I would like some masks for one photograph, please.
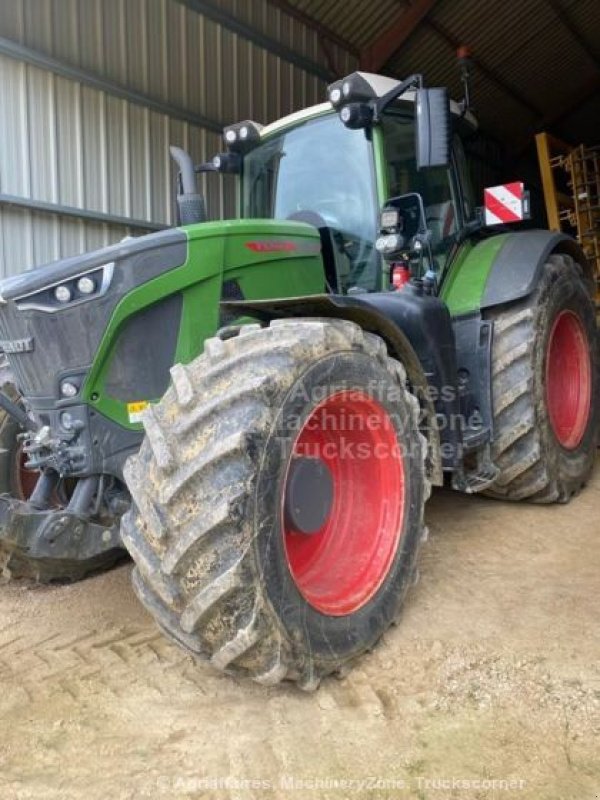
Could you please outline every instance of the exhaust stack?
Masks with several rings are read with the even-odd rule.
[[[207,217],[204,197],[197,190],[196,175],[193,162],[189,154],[179,147],[171,146],[170,153],[179,168],[177,195],[178,221],[180,225],[188,225],[206,221]]]

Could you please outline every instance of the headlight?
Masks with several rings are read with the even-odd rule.
[[[60,392],[63,397],[71,398],[76,396],[78,392],[78,387],[73,383],[67,380],[61,382],[60,387]]]
[[[64,285],[58,285],[54,290],[54,296],[60,303],[64,304],[69,303],[72,297],[72,293],[68,286]]]
[[[91,277],[85,276],[80,278],[77,282],[77,289],[81,294],[88,295],[93,293],[96,287],[95,281]]]
[[[115,266],[114,262],[110,262],[86,272],[72,277],[63,279],[60,283],[51,284],[44,288],[29,294],[14,298],[19,311],[32,309],[51,313],[101,297],[107,292],[111,282]]]

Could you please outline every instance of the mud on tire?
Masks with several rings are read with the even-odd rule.
[[[423,531],[423,504],[429,492],[424,466],[426,443],[418,428],[418,403],[408,390],[403,366],[388,357],[384,342],[347,321],[289,320],[273,322],[270,328],[247,325],[236,338],[207,340],[203,355],[189,365],[172,367],[172,385],[161,402],[145,413],[146,437],[139,453],[128,460],[124,474],[135,503],[122,521],[122,539],[136,563],[132,583],[138,596],[168,636],[220,669],[269,685],[288,679],[313,690],[324,675],[343,670],[374,643],[398,616],[405,592],[412,581],[416,556]],[[361,374],[395,390],[398,401],[386,409],[394,421],[405,455],[405,510],[399,543],[381,586],[364,605],[348,616],[328,616],[313,608],[298,591],[283,550],[281,489],[295,438],[284,425],[292,406],[298,410],[294,386],[323,385],[336,392],[343,373],[345,387],[361,387]],[[310,413],[310,402],[304,401],[304,415]]]
[[[538,503],[566,502],[584,486],[593,468],[598,437],[599,408],[598,389],[598,344],[594,305],[580,266],[568,255],[556,254],[549,257],[536,292],[518,303],[491,311],[487,318],[494,322],[492,362],[492,398],[494,418],[495,438],[492,448],[492,458],[501,471],[494,484],[486,493],[491,496],[511,500],[528,500]],[[575,315],[589,343],[590,361],[591,405],[585,428],[576,446],[567,448],[561,445],[551,423],[547,399],[547,363],[549,344],[554,322],[565,312]]]

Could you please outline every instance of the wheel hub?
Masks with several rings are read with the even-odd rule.
[[[334,487],[331,472],[323,460],[319,458],[295,457],[290,465],[288,474],[284,505],[286,525],[300,533],[313,534],[319,531],[326,521],[332,508]]]
[[[558,314],[554,322],[549,339],[546,364],[546,394],[548,413],[552,429],[558,441],[564,449],[573,450],[579,446],[587,429],[591,410],[592,382],[592,374],[589,342],[581,320],[574,312],[565,310]]]
[[[398,442],[398,435],[390,416],[382,405],[364,392],[342,391],[332,395],[313,409],[296,438],[290,463],[283,485],[282,518],[285,550],[290,574],[299,592],[310,605],[325,615],[341,616],[355,612],[370,600],[387,578],[398,549],[405,515],[405,481],[403,455]]]
[[[15,465],[14,463],[16,491],[18,499],[25,500],[29,499],[33,492],[40,474],[32,471],[26,468],[27,457],[21,445],[17,449],[15,457]]]

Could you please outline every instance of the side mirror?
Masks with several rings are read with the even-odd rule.
[[[450,162],[451,140],[451,120],[449,100],[446,88],[417,89],[415,104],[415,145],[417,165],[418,169],[440,166],[448,166]]]

